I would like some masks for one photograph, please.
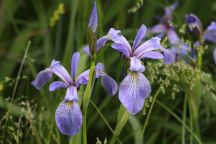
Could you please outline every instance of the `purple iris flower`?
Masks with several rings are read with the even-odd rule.
[[[204,40],[212,41],[212,42],[216,43],[216,22],[212,21],[214,22],[211,22],[210,27],[209,25],[206,31],[205,31],[203,36]]]
[[[158,24],[154,26],[150,29],[151,32],[156,33],[166,33],[168,36],[170,44],[178,44],[179,42],[179,38],[175,31],[173,25],[172,27],[171,18],[173,12],[176,8],[178,5],[177,1],[176,3],[172,4],[171,6],[167,6],[165,9],[165,13],[164,17],[160,19],[161,23],[162,24]]]
[[[129,43],[123,35],[119,34],[117,35],[112,37],[111,40],[115,43],[111,45],[112,48],[119,51],[123,54],[125,55],[126,59],[130,61],[130,68],[129,68],[131,72],[124,78],[119,87],[119,98],[121,102],[130,113],[131,114],[135,114],[142,110],[142,109],[144,105],[144,101],[151,92],[151,87],[149,82],[147,78],[141,73],[145,71],[145,68],[141,61],[141,59],[147,58],[156,59],[163,59],[163,55],[159,52],[155,51],[156,50],[160,50],[161,46],[160,45],[160,38],[156,37],[154,37],[151,39],[143,43],[140,43],[144,37],[145,34],[147,29],[145,25],[142,25],[137,34],[132,47],[131,47]]]
[[[216,22],[212,21],[214,22],[211,22],[210,27],[209,25],[206,31],[205,30],[203,37],[204,41],[209,40],[207,41],[211,41],[215,43],[216,43]],[[216,49],[214,49],[213,54],[213,56],[215,64],[216,64]]]
[[[119,31],[121,30],[115,30],[114,28],[110,28],[110,29],[107,35],[106,35],[102,37],[97,40],[97,52],[98,52],[100,48],[101,48],[105,45],[108,40],[111,40],[111,38],[121,32]],[[90,56],[89,46],[87,46],[83,48],[87,55]]]
[[[88,25],[88,27],[92,29],[93,32],[96,32],[98,24],[98,20],[97,11],[96,2],[94,2],[94,6],[93,6],[90,18]]]
[[[188,30],[191,32],[194,32],[199,38],[202,34],[202,25],[199,19],[196,15],[192,14],[187,14],[189,15],[185,15],[186,22],[188,26]]]
[[[72,78],[65,68],[61,65],[59,61],[52,60],[50,67],[46,69],[39,72],[35,79],[31,84],[38,89],[40,89],[47,81],[51,79],[53,73],[59,77],[62,81],[58,81],[52,82],[49,88],[50,92],[60,88],[67,88],[66,94],[63,101],[60,103],[56,110],[55,115],[56,124],[61,132],[62,133],[71,137],[72,136],[78,132],[82,125],[82,114],[79,106],[75,101],[79,100],[77,92],[77,89],[81,86],[79,85],[87,84],[89,79],[89,71],[91,70],[87,70],[82,73],[76,78],[75,79],[78,64],[80,56],[80,55],[79,51],[73,54],[71,64],[71,72]],[[95,69],[96,71],[96,77],[97,79],[100,75],[101,77],[101,81],[102,85],[107,91],[109,95],[115,95],[117,91],[117,85],[115,81],[109,76],[105,73],[104,65],[102,63],[98,63]]]

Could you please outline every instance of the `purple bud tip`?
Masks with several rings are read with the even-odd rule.
[[[180,2],[176,2],[172,4],[172,5],[174,9],[178,7],[179,3]]]
[[[88,27],[92,29],[93,32],[95,32],[97,28],[98,24],[98,20],[97,11],[96,2],[95,2],[92,10],[89,22]]]

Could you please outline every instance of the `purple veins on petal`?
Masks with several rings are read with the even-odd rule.
[[[151,88],[148,80],[142,73],[136,72],[131,72],[131,73],[127,75],[121,83],[119,87],[119,98],[121,102],[124,106],[129,112],[129,113],[133,115],[141,111],[144,105],[144,101],[151,92]]]
[[[73,79],[73,81],[75,81],[75,77],[77,69],[78,63],[79,63],[80,53],[79,52],[75,52],[72,57],[71,64],[71,72]]]
[[[96,2],[95,2],[92,10],[89,22],[88,27],[91,28],[93,32],[97,32],[96,31],[98,24],[98,18],[97,11]]]
[[[54,81],[54,83],[53,81],[49,87],[49,91],[53,91],[60,88],[67,88],[67,86],[64,82],[58,81]]]
[[[130,69],[129,67],[130,71],[135,71],[142,72],[146,71],[145,70],[144,64],[143,66],[141,62],[137,57],[133,56],[135,57],[131,57],[130,64]]]
[[[205,30],[204,37],[203,35],[204,40],[212,41],[212,42],[216,43],[216,22],[211,22],[210,27],[209,25],[206,31]]]
[[[145,53],[149,51],[160,49],[160,38],[156,37],[154,37],[149,40],[140,45],[134,52],[133,55],[138,57],[139,58]]]
[[[216,47],[213,52],[213,56],[215,64],[216,64]]]
[[[145,53],[139,58],[141,59],[145,58],[156,59],[163,59],[164,57],[160,52],[154,51],[150,51]]]
[[[134,41],[132,49],[134,49],[132,50],[136,49],[140,42],[144,37],[147,30],[146,26],[142,24],[138,32]]]
[[[44,70],[43,70],[38,73],[34,81],[31,82],[32,85],[37,89],[39,89],[46,84],[46,82],[50,80],[52,77],[52,72],[48,69]]]
[[[51,71],[65,82],[68,86],[72,84],[73,83],[71,78],[67,70],[61,65],[59,61],[56,61],[55,64],[51,65],[50,70],[51,68]]]
[[[71,86],[67,88],[66,95],[64,99],[70,101],[78,101],[79,99],[77,92],[77,87],[76,87],[72,85]]]
[[[67,101],[65,100],[61,102],[57,108],[55,114],[55,119],[57,126],[62,134],[70,136],[70,138],[78,132],[82,126],[82,114],[79,105],[75,102],[71,101]]]
[[[130,55],[131,52],[127,50],[129,49],[126,49],[125,45],[121,43],[115,43],[111,45],[112,48],[120,52],[126,56],[126,57],[130,57],[131,53]]]

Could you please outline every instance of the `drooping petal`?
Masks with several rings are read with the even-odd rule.
[[[160,52],[154,51],[150,51],[145,53],[139,58],[141,59],[145,58],[156,59],[163,59],[164,57]]]
[[[170,52],[176,56],[177,60],[179,60],[185,57],[188,53],[190,49],[189,46],[188,46],[182,42],[180,44],[175,46],[171,47]]]
[[[161,33],[166,31],[166,26],[163,24],[158,24],[154,26],[149,30],[153,33]]]
[[[210,26],[208,26],[208,27],[204,34],[203,39],[206,40],[211,41],[215,43],[216,43],[216,22],[211,22]]]
[[[116,35],[111,38],[112,41],[116,43],[120,43],[123,48],[120,49],[123,51],[125,51],[123,52],[128,54],[125,56],[129,56],[128,57],[133,54],[132,53],[131,47],[129,43],[123,35],[119,34]],[[118,50],[117,48],[116,50]],[[126,50],[123,50],[124,49]]]
[[[130,64],[130,69],[129,67],[130,71],[144,72],[145,70],[144,64],[143,66],[141,62],[137,57],[133,56],[135,57],[131,57]]]
[[[49,87],[49,91],[53,91],[60,88],[67,88],[67,86],[64,82],[58,81],[54,81],[54,83],[53,81]]]
[[[113,97],[116,93],[118,88],[116,81],[111,77],[104,73],[100,73],[99,75],[101,76],[101,83],[103,87],[107,90],[108,95],[113,95]]]
[[[77,87],[76,87],[72,85],[71,86],[67,88],[66,95],[64,99],[70,101],[78,101],[79,99],[77,92]]]
[[[129,74],[125,77],[125,78],[121,83],[119,87],[119,98],[121,102],[124,106],[129,112],[129,113],[133,115],[141,111],[144,105],[144,101],[151,92],[151,88],[148,79],[141,73],[137,72],[133,72]]]
[[[70,138],[78,132],[82,126],[82,114],[79,105],[75,102],[71,101],[67,101],[65,100],[61,102],[57,108],[55,114],[55,120],[57,125],[59,129],[62,134],[70,136]]]
[[[75,82],[77,87],[81,86],[79,85],[87,84],[89,79],[89,74],[90,70],[89,69],[85,71],[78,76]],[[98,71],[96,71],[95,78],[98,78],[99,76]]]
[[[166,49],[162,47],[161,46],[161,51],[162,51],[164,56],[163,60],[165,64],[170,64],[174,62],[175,60],[175,55],[170,52],[170,50]]]
[[[77,69],[78,63],[79,63],[80,53],[79,52],[75,52],[72,57],[71,64],[71,72],[73,79],[73,81],[75,81],[75,77]]]
[[[108,95],[115,95],[117,91],[118,87],[117,84],[113,78],[109,76],[105,73],[105,68],[103,64],[104,63],[100,63],[100,62],[96,65],[96,69],[98,72],[99,76],[101,76],[101,83],[103,87],[107,90]]]
[[[98,19],[97,10],[96,3],[95,1],[91,14],[90,19],[88,25],[89,28],[92,29],[93,32],[97,32],[96,31],[98,24]]]
[[[216,47],[213,52],[213,56],[215,64],[216,64]]]
[[[160,49],[160,38],[157,37],[153,37],[153,38],[147,41],[142,44],[134,51],[133,56],[135,56],[139,58],[145,53],[149,51]]]
[[[179,43],[179,38],[175,31],[173,30],[175,29],[170,28],[167,32],[168,37],[170,44],[173,44],[174,45]]]
[[[51,71],[64,81],[68,86],[72,84],[73,83],[71,78],[69,74],[65,68],[61,65],[59,61],[55,61],[55,64],[51,65],[50,67]]]
[[[97,40],[97,52],[98,52],[100,48],[104,47],[104,46],[108,40],[111,40],[111,38],[121,32],[119,31],[121,30],[115,30],[114,28],[110,28],[110,29],[107,35],[102,37]],[[87,55],[90,56],[89,46],[87,46],[83,48]]]
[[[52,72],[48,69],[44,70],[43,70],[38,73],[34,81],[31,82],[31,83],[36,89],[40,89],[41,87],[45,85],[45,83],[51,79],[52,77]]]
[[[136,49],[139,43],[144,37],[147,30],[146,26],[143,24],[142,24],[138,32],[134,41],[132,49],[134,49],[132,50]]]

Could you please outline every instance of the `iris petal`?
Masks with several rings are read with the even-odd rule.
[[[139,58],[141,59],[145,58],[156,59],[162,59],[165,57],[159,52],[154,51],[150,51],[145,53]]]
[[[38,73],[34,81],[31,82],[31,83],[36,89],[40,89],[41,87],[45,85],[45,83],[51,79],[52,77],[52,72],[50,70],[46,69],[47,70],[43,70]]]
[[[143,66],[141,62],[138,58],[134,56],[135,57],[131,57],[130,64],[130,68],[128,68],[132,71],[144,72],[145,71],[145,67]]]
[[[101,83],[103,87],[107,90],[108,95],[113,95],[113,97],[116,93],[118,88],[116,81],[111,77],[104,73],[102,73],[100,74],[101,78]]]
[[[216,43],[216,22],[211,22],[210,27],[209,25],[206,31],[205,30],[204,37],[203,35],[204,40],[208,40]]]
[[[71,86],[67,88],[66,95],[64,99],[70,101],[78,101],[79,99],[77,92],[77,87],[76,87],[72,85]]]
[[[142,44],[134,51],[133,55],[138,57],[138,58],[140,57],[145,53],[149,51],[160,49],[160,38],[156,37],[153,37],[153,38],[147,41]]]
[[[73,83],[71,78],[69,74],[65,68],[61,65],[59,61],[55,61],[55,63],[54,64],[50,66],[51,71],[64,81],[68,86],[72,84]]]
[[[161,47],[161,51],[162,51],[164,56],[163,60],[165,64],[170,64],[174,62],[175,60],[175,55],[171,53],[169,49],[164,49],[166,48]]]
[[[62,134],[70,136],[70,137],[76,134],[80,129],[82,125],[82,114],[79,105],[75,102],[65,101],[65,100],[61,102],[57,108],[55,114],[55,120],[57,125],[59,129]]]
[[[64,82],[58,81],[54,81],[54,83],[53,81],[49,87],[49,91],[53,91],[60,88],[67,88],[67,86]]]
[[[215,64],[216,64],[216,47],[213,52],[213,56]]]
[[[166,31],[166,26],[163,24],[159,24],[154,26],[149,30],[153,33],[161,33]]]
[[[142,24],[138,32],[134,41],[133,46],[133,47],[131,48],[136,49],[139,43],[144,37],[147,30],[146,26]]]
[[[129,113],[133,115],[141,111],[144,105],[144,101],[151,91],[151,88],[148,79],[141,73],[137,72],[133,72],[129,74],[128,74],[121,83],[119,87],[119,98],[121,102],[124,106],[129,112]]]
[[[173,30],[175,29],[170,28],[167,32],[167,33],[169,40],[170,44],[173,44],[174,45],[179,43],[179,38],[175,31]]]
[[[79,62],[80,54],[79,52],[75,52],[72,57],[71,64],[71,73],[74,81],[75,81],[75,77],[77,69],[77,66]]]

